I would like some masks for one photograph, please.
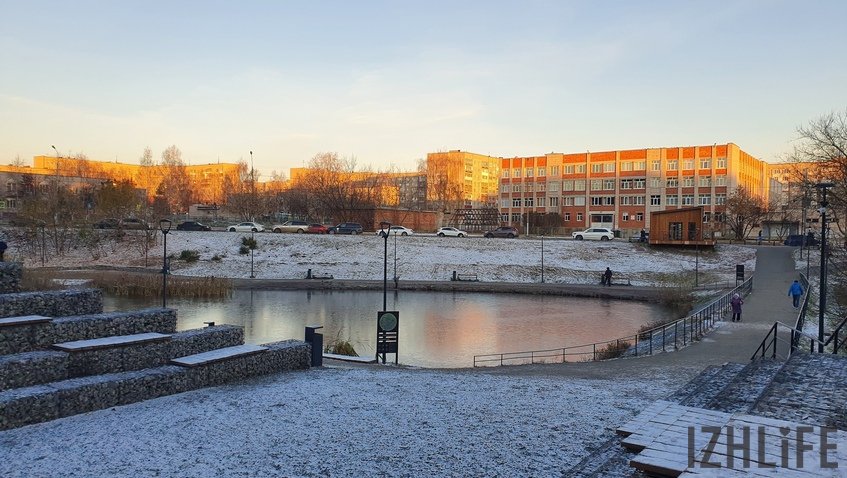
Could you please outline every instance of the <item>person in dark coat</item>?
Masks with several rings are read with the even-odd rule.
[[[645,243],[646,241],[647,243],[647,237],[646,232],[643,228],[640,232],[640,237],[639,242]]]
[[[743,300],[738,293],[733,295],[730,301],[732,312],[732,320],[733,322],[737,321],[741,321],[741,316],[742,310]]]
[[[608,266],[603,274],[603,284],[607,286],[611,285],[612,276],[612,272]]]

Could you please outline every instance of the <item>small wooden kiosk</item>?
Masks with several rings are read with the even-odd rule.
[[[703,208],[698,206],[671,210],[651,212],[649,242],[652,245],[710,246],[715,246],[715,239],[707,239],[703,237]]]

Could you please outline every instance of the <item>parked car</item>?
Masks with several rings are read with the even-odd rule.
[[[114,218],[106,218],[94,223],[93,227],[97,229],[109,229],[118,228],[120,221]]]
[[[309,224],[306,230],[306,233],[311,234],[328,234],[329,229],[326,225],[315,223],[311,223],[313,224]]]
[[[819,242],[817,238],[813,235],[790,235],[784,240],[783,244],[787,246],[818,246]]]
[[[121,227],[124,229],[129,229],[144,230],[149,229],[149,225],[145,221],[135,218],[126,218],[121,221]]]
[[[407,228],[403,226],[390,226],[390,227],[387,233],[385,229],[381,229],[375,233],[383,238],[386,234],[406,236],[411,235],[415,232],[411,229]]]
[[[231,225],[227,227],[227,231],[232,232],[263,232],[265,228],[263,225],[255,222],[243,222],[235,225]]]
[[[590,228],[583,231],[573,232],[572,234],[572,238],[578,240],[597,240],[606,241],[614,239],[614,234],[611,229],[605,228]]]
[[[271,230],[275,233],[305,233],[309,226],[309,223],[305,221],[296,220],[292,220],[286,222],[282,224],[273,225]]]
[[[514,238],[519,236],[517,229],[515,227],[507,226],[503,226],[496,229],[489,231],[484,234],[484,237],[488,238],[497,237]]]
[[[342,223],[332,227],[327,231],[331,234],[347,234],[354,235],[361,234],[363,231],[362,225],[358,223]]]
[[[93,224],[95,229],[115,229],[119,228],[124,229],[134,229],[143,230],[149,228],[148,224],[144,221],[134,218],[127,218],[120,220],[113,218],[105,218]]]
[[[211,231],[211,227],[196,221],[185,221],[176,226],[177,231]]]
[[[440,237],[450,236],[453,237],[467,237],[467,232],[451,227],[441,227],[437,232],[437,236]]]

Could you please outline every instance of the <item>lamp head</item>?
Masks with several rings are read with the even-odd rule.
[[[815,184],[815,187],[821,189],[826,189],[834,187],[836,185],[832,182],[823,182]]]
[[[161,219],[159,222],[161,232],[164,234],[168,233],[171,227],[172,222],[168,219]]]

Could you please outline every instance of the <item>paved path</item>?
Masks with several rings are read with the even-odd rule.
[[[652,376],[659,373],[676,371],[683,375],[695,374],[709,365],[731,362],[747,363],[774,322],[778,320],[785,323],[793,324],[797,314],[787,294],[789,285],[800,276],[795,269],[792,254],[793,248],[782,246],[758,246],[753,291],[745,300],[741,322],[723,322],[702,340],[676,352],[658,354],[654,356],[598,362],[539,365],[530,365],[476,369],[495,374],[538,375],[560,375],[589,378],[605,378],[645,376]]]

